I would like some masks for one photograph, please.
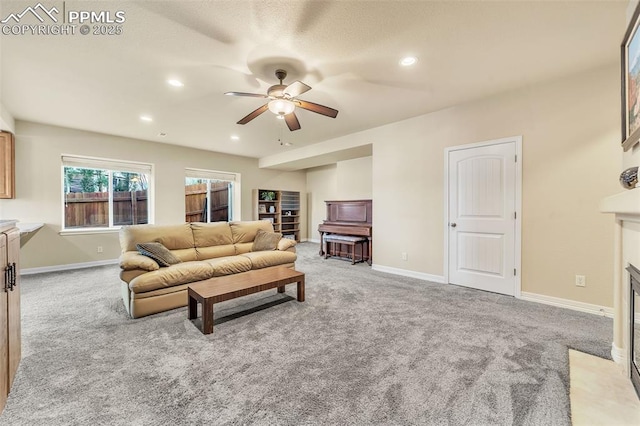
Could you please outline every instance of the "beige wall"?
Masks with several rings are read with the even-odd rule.
[[[538,85],[389,126],[384,133],[396,135],[393,140],[374,143],[374,250],[376,263],[443,276],[443,196],[443,151],[445,147],[519,135],[523,136],[523,196],[522,291],[612,307],[613,234],[611,220],[598,212],[598,200],[619,190],[618,178],[620,149],[618,124],[619,78],[617,67],[613,66],[549,83]],[[587,275],[587,288],[575,287],[575,274]],[[409,261],[401,261],[400,252],[408,252]]]
[[[309,239],[319,242],[318,226],[326,217],[325,200],[339,200],[372,199],[372,157],[368,156],[357,159],[342,161],[326,166],[308,169],[307,174],[307,186],[309,219]]]
[[[612,307],[613,231],[612,219],[598,212],[598,203],[601,198],[620,191],[618,176],[620,172],[619,99],[619,73],[617,63],[607,67],[514,91],[333,140],[337,144],[352,137],[373,145],[372,179],[374,207],[374,264],[438,276],[443,276],[444,218],[444,148],[518,135],[523,137],[522,291]],[[586,288],[575,287],[575,274],[586,275]],[[316,178],[308,175],[307,184],[311,192]],[[402,251],[408,254],[408,261],[401,260]]]
[[[15,131],[15,120],[2,104],[0,102],[0,130],[7,131],[14,133]]]
[[[371,199],[372,195],[372,157],[371,156],[351,160],[343,161],[337,163],[337,200]]]
[[[337,199],[338,188],[337,171],[337,164],[319,167],[307,170],[306,178],[308,203],[308,220],[309,226],[308,239],[319,242],[318,226],[326,217],[326,210],[324,201],[327,200]]]
[[[155,224],[184,223],[184,169],[188,167],[241,173],[242,196],[241,205],[241,216],[243,220],[252,220],[252,188],[261,187],[297,191],[301,191],[301,215],[306,216],[306,176],[304,172],[286,172],[259,169],[257,159],[222,154],[172,145],[156,143],[27,122],[17,121],[16,126],[16,200],[0,200],[0,219],[17,219],[23,222],[45,222],[45,227],[36,232],[22,247],[22,268],[39,267],[105,260],[117,258],[120,252],[117,233],[60,236],[58,232],[61,227],[62,216],[61,193],[61,154],[72,154],[151,163],[155,165]],[[301,235],[306,235],[306,223],[301,225]],[[102,246],[105,251],[97,254],[97,246]]]

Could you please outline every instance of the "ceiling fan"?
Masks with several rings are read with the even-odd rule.
[[[266,95],[240,92],[226,92],[225,95],[234,96],[257,97],[270,99],[270,101],[255,110],[236,123],[245,125],[268,109],[279,117],[284,119],[289,129],[292,131],[302,128],[294,111],[296,106],[301,108],[307,110],[333,118],[337,116],[338,110],[329,107],[298,99],[296,97],[310,90],[312,88],[299,80],[289,85],[282,84],[288,73],[282,69],[276,69],[275,74],[280,83],[272,86],[268,89]]]

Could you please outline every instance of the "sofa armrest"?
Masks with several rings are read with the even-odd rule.
[[[291,248],[296,246],[296,241],[291,239],[285,238],[281,238],[277,245],[277,250],[282,251],[286,251]]]
[[[131,270],[140,269],[148,271],[154,271],[159,269],[159,265],[152,259],[148,257],[142,255],[137,252],[131,251],[127,251],[122,254],[119,259],[119,264],[122,270]]]

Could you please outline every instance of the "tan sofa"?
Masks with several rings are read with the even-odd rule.
[[[253,242],[259,229],[273,233],[273,225],[267,221],[240,221],[238,222],[188,223],[177,225],[136,225],[122,227],[120,231],[120,241],[122,252],[120,259],[122,287],[122,296],[127,310],[131,317],[136,318],[180,307],[187,306],[187,284],[219,276],[246,272],[251,270],[281,266],[294,268],[296,259],[295,241],[283,238],[278,242],[276,250],[252,252]],[[156,261],[137,252],[136,244],[158,241],[183,262],[166,267],[160,267]]]

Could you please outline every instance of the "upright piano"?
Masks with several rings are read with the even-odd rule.
[[[349,236],[360,236],[368,239],[366,256],[371,260],[372,248],[372,200],[349,200],[345,201],[325,201],[327,211],[326,218],[318,228],[320,235],[320,255],[324,255],[324,238],[325,234],[333,234]],[[365,257],[365,252],[360,254]]]

